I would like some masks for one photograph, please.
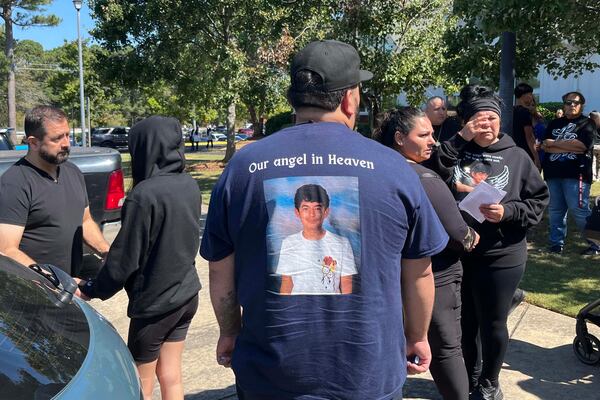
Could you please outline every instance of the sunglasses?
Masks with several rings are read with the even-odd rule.
[[[582,104],[582,102],[581,101],[571,100],[566,100],[568,101],[564,101],[564,105],[571,106],[577,106]]]

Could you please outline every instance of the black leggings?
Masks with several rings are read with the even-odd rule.
[[[432,359],[430,370],[439,392],[445,400],[464,400],[468,398],[468,380],[461,348],[461,282],[457,281],[435,287],[435,299],[431,323],[429,328],[428,337],[432,353]]]
[[[508,344],[507,318],[513,296],[523,275],[525,268],[525,264],[507,268],[496,268],[487,266],[483,264],[472,264],[468,262],[463,262],[464,268],[462,298],[462,349],[470,384],[473,388],[480,379],[487,379],[496,386]],[[478,343],[478,334],[480,338],[480,347]]]

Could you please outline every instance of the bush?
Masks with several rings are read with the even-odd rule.
[[[562,109],[564,103],[560,102],[544,102],[546,103],[541,103],[537,106],[537,110],[541,113],[546,121],[550,121],[554,119],[555,119],[555,113],[558,109]]]
[[[286,112],[280,113],[273,116],[268,119],[265,125],[265,135],[267,136],[282,129],[292,125],[293,123],[293,114],[291,110]]]
[[[555,117],[555,112],[552,111],[542,106],[538,106],[536,109],[537,111],[541,113],[545,121],[550,121],[554,119]]]

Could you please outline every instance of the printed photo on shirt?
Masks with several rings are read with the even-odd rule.
[[[483,158],[481,159],[468,159],[455,166],[454,171],[454,181],[457,192],[468,193],[473,191],[478,184],[484,181],[502,191],[509,181],[510,173],[508,165],[503,165],[500,171],[494,171],[493,163]]]
[[[264,182],[264,191],[269,212],[269,222],[267,228],[267,243],[269,270],[269,291],[282,295],[331,295],[356,293],[359,285],[360,257],[360,228],[358,182],[357,177],[314,177],[293,177],[272,179]]]

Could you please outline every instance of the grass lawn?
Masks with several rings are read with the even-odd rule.
[[[540,251],[547,247],[547,218],[540,225],[531,230],[529,235],[530,241],[529,257],[524,278],[520,286],[528,292],[526,302],[570,316],[575,316],[584,305],[600,297],[600,257],[582,257],[579,253],[586,248],[573,226],[569,226],[568,242],[562,255],[551,255]],[[203,204],[208,205],[210,198],[210,194],[222,171],[222,166],[217,162],[224,158],[224,146],[217,146],[209,151],[202,150],[194,153],[186,153],[187,166],[192,176],[196,179],[202,193]],[[131,188],[130,155],[125,153],[121,157],[126,180],[126,188]],[[592,187],[592,196],[600,196],[600,183],[595,183]]]
[[[565,249],[561,255],[548,254],[541,251],[547,247],[548,227],[546,217],[543,222],[531,231],[529,236],[531,240],[528,260],[524,277],[520,287],[528,292],[527,302],[541,307],[574,317],[584,305],[600,297],[600,257],[582,256],[579,253],[587,247],[577,233],[573,224],[569,224],[569,232]]]
[[[214,148],[207,151],[203,146],[199,152],[186,152],[186,167],[188,171],[197,182],[202,194],[202,202],[205,206],[209,204],[211,191],[214,185],[220,176],[223,169],[219,162],[224,158],[225,152],[225,146],[216,145]],[[122,167],[124,175],[124,184],[127,193],[132,188],[131,168],[131,157],[129,153],[121,153],[122,163]]]

